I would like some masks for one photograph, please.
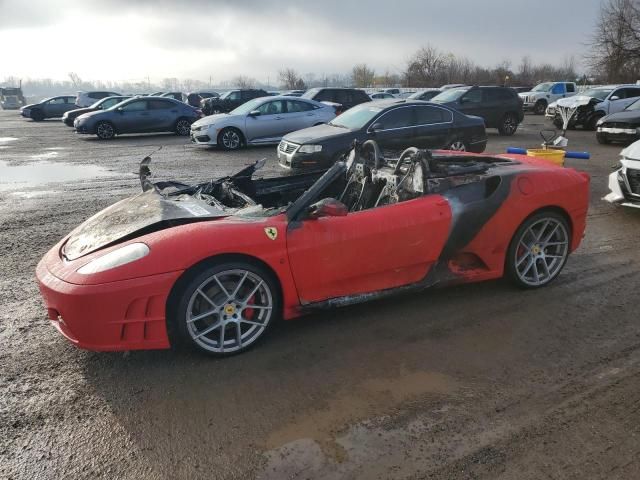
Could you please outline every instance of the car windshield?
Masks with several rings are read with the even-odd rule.
[[[436,102],[450,102],[458,100],[461,97],[470,89],[467,88],[457,88],[453,89],[447,90],[437,95],[430,100]]]
[[[247,114],[252,111],[257,109],[265,101],[259,97],[258,99],[254,99],[249,101],[238,107],[230,112],[231,115],[242,115]]]
[[[382,108],[365,104],[361,104],[348,110],[331,121],[329,125],[341,127],[354,130],[362,128],[366,124],[379,113],[382,111]]]
[[[599,100],[603,100],[614,90],[612,89],[590,89],[579,93],[578,95],[582,96],[586,96],[599,99]]]
[[[550,82],[545,82],[547,83],[542,83],[535,86],[532,90],[533,91],[547,91],[551,89],[554,84]]]
[[[225,99],[230,96],[233,91],[227,91],[219,96],[220,99]]]
[[[640,99],[638,99],[628,106],[627,106],[625,110],[630,111],[635,111],[640,110]]]
[[[308,90],[304,93],[301,96],[301,98],[313,99],[314,96],[318,93],[320,89],[318,88],[313,88],[309,90]]]

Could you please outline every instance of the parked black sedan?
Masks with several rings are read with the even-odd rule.
[[[351,146],[354,140],[362,142],[373,138],[385,150],[401,150],[411,146],[433,149],[442,148],[451,150],[481,152],[486,148],[487,139],[483,119],[463,114],[451,108],[422,101],[395,99],[364,103],[350,109],[327,124],[311,127],[288,134],[283,138],[277,149],[279,162],[284,167],[298,169],[316,169],[327,168],[340,158]]]
[[[604,116],[597,122],[596,127],[597,128],[596,137],[599,143],[604,144],[608,144],[614,142],[624,143],[626,144],[634,142],[640,139],[640,100],[637,100],[622,111]]]
[[[174,132],[179,135],[189,135],[191,123],[201,117],[200,111],[182,102],[169,98],[168,97],[148,97],[136,97],[125,101],[105,110],[97,111],[81,115],[75,120],[74,125],[76,132],[82,134],[94,134],[105,140],[113,138],[116,134],[135,133],[164,132]]]
[[[62,120],[67,126],[72,127],[74,126],[74,122],[77,117],[83,114],[101,110],[106,110],[123,101],[132,97],[129,96],[113,96],[111,97],[107,97],[97,101],[89,107],[72,110],[68,111],[62,116]]]

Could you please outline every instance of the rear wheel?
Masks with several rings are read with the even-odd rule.
[[[261,339],[280,312],[280,297],[277,284],[270,272],[258,265],[242,261],[234,261],[221,263],[196,272],[188,280],[183,290],[178,293],[179,297],[173,321],[177,322],[177,329],[182,341],[197,350],[213,356],[225,356],[245,351]]]
[[[96,134],[99,139],[104,140],[108,140],[114,138],[115,134],[115,129],[111,123],[104,121],[100,121],[96,126]]]
[[[501,123],[498,128],[500,134],[502,135],[509,136],[513,135],[516,131],[518,127],[518,119],[514,113],[506,113],[503,118]]]
[[[570,229],[567,221],[563,216],[555,212],[549,211],[536,214],[525,221],[517,230],[508,249],[505,268],[508,276],[515,284],[523,288],[538,288],[546,285],[555,279],[565,265],[569,254],[570,236]]]
[[[219,133],[218,138],[218,145],[225,150],[236,150],[241,148],[243,142],[242,135],[237,129],[233,128],[225,128]]]
[[[176,122],[175,129],[176,134],[180,136],[187,136],[190,134],[191,122],[187,119],[185,118],[181,118]]]
[[[459,151],[463,151],[463,152],[468,150],[468,148],[464,141],[461,139],[456,139],[452,141],[451,141],[447,147],[445,148],[446,150]]]
[[[585,124],[585,129],[592,130],[590,131],[595,131],[597,128],[597,122],[605,115],[593,115],[588,121],[586,125]]]
[[[599,144],[610,144],[610,141],[606,134],[598,133],[596,135],[597,140]]]

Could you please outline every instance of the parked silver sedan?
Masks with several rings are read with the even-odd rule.
[[[271,96],[258,98],[245,103],[229,113],[211,115],[194,122],[191,126],[191,139],[195,144],[217,146],[227,150],[235,150],[248,145],[254,145],[277,144],[283,136],[294,131],[329,122],[336,116],[336,107],[315,101],[288,96]]]

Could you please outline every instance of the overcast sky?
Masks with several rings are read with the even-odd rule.
[[[0,0],[0,81],[7,76],[66,79],[69,72],[76,72],[84,79],[141,81],[148,76],[155,82],[167,77],[190,78],[218,82],[243,74],[274,83],[279,69],[291,66],[301,73],[347,73],[355,63],[365,62],[381,73],[385,71],[400,73],[413,52],[426,44],[467,57],[481,65],[492,66],[508,58],[516,67],[522,55],[529,54],[535,62],[559,63],[568,54],[580,61],[598,13],[600,0],[392,0],[360,2],[345,0],[295,1],[273,0],[100,0]]]

